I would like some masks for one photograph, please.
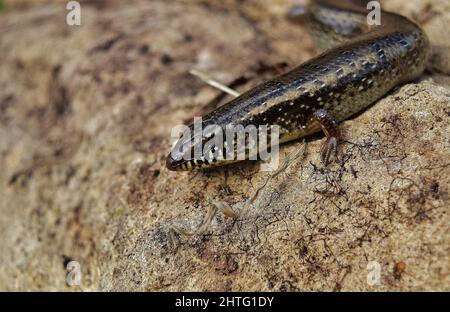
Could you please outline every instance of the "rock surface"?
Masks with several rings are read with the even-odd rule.
[[[450,97],[448,72],[450,39],[441,30],[450,20],[448,1],[389,1],[389,8],[419,21],[428,33],[434,50],[429,70],[419,81],[400,87],[359,116],[342,124],[347,142],[343,147],[341,161],[325,168],[317,158],[323,137],[282,146],[280,160],[297,151],[301,153],[284,171],[270,180],[250,205],[248,201],[271,174],[259,171],[259,163],[246,163],[206,172],[174,173],[164,168],[172,128],[211,108],[218,92],[187,73],[192,68],[200,70],[223,82],[244,81],[236,90],[242,91],[288,67],[301,63],[317,53],[304,29],[288,23],[284,16],[292,1],[171,1],[129,1],[82,2],[82,27],[65,25],[65,7],[58,1],[34,1],[6,2],[6,10],[0,12],[0,169],[0,290],[266,290],[270,291],[321,290],[450,290],[450,138]],[[73,260],[81,265],[81,286],[68,287],[66,265]],[[378,264],[382,275],[378,286],[368,284],[373,260]],[[232,213],[215,208],[228,205],[239,217],[234,219]]]

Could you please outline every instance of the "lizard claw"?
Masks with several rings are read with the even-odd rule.
[[[329,137],[322,146],[320,151],[321,157],[321,159],[326,167],[329,163],[331,155],[333,159],[337,159],[339,141],[337,137]]]

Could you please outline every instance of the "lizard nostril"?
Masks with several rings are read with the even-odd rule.
[[[178,160],[173,159],[171,155],[169,154],[166,159],[166,166],[169,170],[173,171],[177,170],[180,163],[180,161]]]

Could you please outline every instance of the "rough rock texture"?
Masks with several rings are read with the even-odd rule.
[[[300,149],[301,153],[287,169],[269,181],[251,206],[246,203],[271,174],[259,171],[259,163],[246,163],[206,172],[174,173],[165,169],[165,157],[170,146],[170,129],[211,108],[218,92],[187,73],[195,67],[228,84],[241,77],[237,90],[245,90],[282,69],[301,63],[317,53],[304,29],[289,24],[284,17],[291,1],[170,1],[146,1],[118,1],[82,2],[82,26],[72,28],[64,23],[66,11],[60,1],[20,1],[21,6],[5,0],[6,10],[0,12],[0,210],[0,290],[419,290],[450,290],[450,138],[450,97],[448,72],[450,39],[442,31],[442,25],[449,25],[450,12],[447,0],[419,1],[389,1],[387,7],[420,21],[429,34],[434,50],[429,70],[420,81],[400,87],[359,116],[342,124],[348,142],[343,146],[341,162],[324,167],[317,158],[323,138],[315,137],[305,145],[299,141],[281,148],[281,160]],[[66,286],[66,263],[77,260],[82,270],[82,286]],[[368,261],[377,261],[381,269],[380,286],[367,284]],[[236,219],[214,209],[213,202],[228,203],[240,217]]]

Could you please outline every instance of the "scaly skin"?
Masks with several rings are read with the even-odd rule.
[[[366,21],[367,14],[366,1],[349,0],[345,1],[316,0],[310,2],[308,9],[308,25],[319,46],[328,49],[322,54],[284,74],[255,87],[203,117],[203,127],[214,123],[224,128],[228,125],[280,125],[280,143],[298,139],[323,129],[328,137],[323,156],[325,163],[330,155],[330,148],[335,149],[339,135],[336,124],[362,111],[379,99],[396,86],[417,78],[423,71],[428,51],[428,40],[421,28],[403,16],[383,11],[381,15],[381,26],[369,26]],[[169,154],[166,166],[171,170],[189,170],[229,164],[236,161],[201,158],[203,159],[173,160]]]

